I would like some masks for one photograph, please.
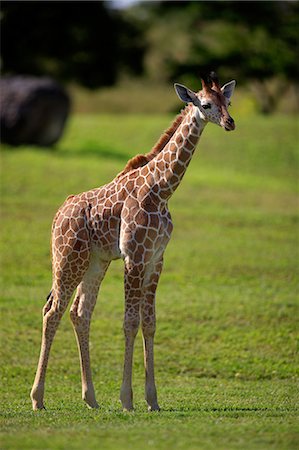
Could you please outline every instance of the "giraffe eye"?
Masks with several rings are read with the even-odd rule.
[[[211,105],[212,104],[208,103],[201,106],[205,109],[210,109],[211,107]]]

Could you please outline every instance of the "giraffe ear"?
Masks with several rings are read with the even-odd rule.
[[[222,86],[221,90],[224,96],[225,96],[229,101],[232,96],[236,85],[236,81],[234,80],[231,81]]]
[[[194,92],[189,89],[183,85],[176,83],[175,82],[174,87],[176,92],[178,96],[183,102],[196,104],[197,103],[198,105],[198,99]]]

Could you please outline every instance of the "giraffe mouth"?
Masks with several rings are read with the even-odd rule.
[[[233,119],[231,118],[230,118],[226,120],[224,124],[224,129],[227,131],[233,131],[235,128],[235,124]]]
[[[235,128],[235,124],[233,123],[231,124],[226,124],[224,127],[226,131],[233,131]]]

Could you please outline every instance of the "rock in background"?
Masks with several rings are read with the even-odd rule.
[[[56,82],[49,78],[40,78],[20,76],[4,77],[0,80],[0,99],[1,141],[14,146],[25,145],[51,146],[57,142],[61,136],[70,110],[70,98],[63,88]]]

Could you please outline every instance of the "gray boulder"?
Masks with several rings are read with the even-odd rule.
[[[58,83],[51,79],[20,76],[4,77],[0,80],[0,110],[1,132],[1,141],[15,146],[27,144],[27,145],[50,146],[57,142],[61,136],[70,110],[70,101],[69,97],[65,91]]]

